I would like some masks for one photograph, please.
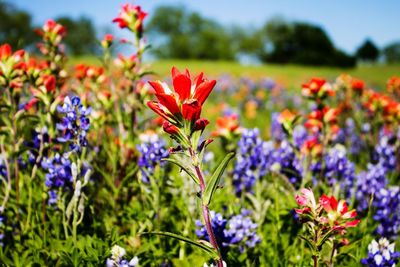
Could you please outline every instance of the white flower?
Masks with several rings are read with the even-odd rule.
[[[126,250],[123,248],[117,245],[114,245],[111,250],[112,258],[112,259],[117,260],[121,259],[126,254]]]
[[[375,254],[379,251],[379,247],[378,243],[374,240],[368,245],[368,249],[370,253]]]
[[[132,267],[133,267],[137,266],[139,262],[139,259],[136,255],[134,258],[133,257],[129,263],[129,266]]]
[[[383,257],[379,254],[378,254],[374,256],[374,259],[377,265],[379,266],[383,260]]]

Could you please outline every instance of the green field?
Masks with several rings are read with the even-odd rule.
[[[372,87],[380,89],[385,86],[387,79],[395,75],[400,76],[400,65],[383,65],[363,66],[352,69],[345,69],[325,67],[317,67],[290,65],[278,65],[274,64],[250,66],[245,66],[236,62],[216,61],[180,60],[159,60],[151,63],[151,69],[161,77],[168,76],[172,65],[182,69],[187,68],[193,73],[204,71],[207,76],[217,76],[223,74],[230,74],[236,76],[245,76],[255,78],[269,77],[286,87],[291,88],[300,86],[303,82],[312,77],[323,77],[331,80],[336,78],[339,74],[346,73],[364,80]],[[99,62],[95,57],[82,57],[72,59],[69,64],[74,64],[84,62],[87,64],[95,64]]]

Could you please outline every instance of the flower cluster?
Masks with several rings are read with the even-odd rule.
[[[302,89],[302,95],[313,100],[319,101],[324,99],[329,96],[331,96],[335,94],[335,92],[333,88],[326,80],[318,78],[313,78],[307,83],[303,84]]]
[[[323,165],[321,161],[319,161],[312,167],[315,180],[319,180],[319,178],[326,179],[329,185],[333,186],[339,183],[341,185],[341,189],[344,190],[346,197],[350,197],[351,195],[356,176],[354,163],[351,162],[347,157],[347,152],[345,147],[339,144],[336,145],[336,146],[330,149],[324,156]]]
[[[186,135],[190,135],[195,131],[202,131],[209,122],[205,119],[200,118],[202,107],[215,85],[217,81],[213,80],[208,81],[203,75],[203,73],[200,74],[191,82],[190,74],[186,69],[185,73],[181,73],[174,67],[172,70],[172,79],[175,92],[171,91],[167,84],[159,81],[153,82],[149,82],[154,89],[158,101],[150,101],[146,103],[152,110],[166,120],[163,125],[163,129],[177,140],[179,140],[182,145],[187,145]],[[187,129],[188,132],[183,133],[182,128]]]
[[[69,187],[73,181],[72,171],[71,166],[71,162],[66,155],[61,155],[57,153],[54,157],[50,158],[44,158],[41,163],[42,168],[47,171],[45,178],[45,184],[49,190],[49,198],[48,202],[50,206],[57,203],[57,192],[59,188]]]
[[[233,216],[229,219],[225,219],[220,213],[216,213],[212,210],[210,215],[212,219],[211,224],[218,243],[226,254],[228,247],[238,247],[241,252],[246,248],[252,248],[262,241],[256,232],[258,226],[251,219],[248,215],[249,215],[248,211],[244,210],[241,214]],[[200,220],[197,220],[196,223],[197,228],[196,231],[196,235],[200,238],[204,239],[209,240],[206,229]]]
[[[50,43],[54,45],[58,45],[66,35],[66,28],[60,24],[50,19],[43,25],[42,29],[37,29],[36,31],[39,35],[43,37],[43,40]]]
[[[265,175],[267,171],[267,158],[274,148],[271,144],[263,141],[259,136],[259,129],[244,129],[242,132],[242,136],[238,143],[238,147],[233,175],[233,182],[236,194],[239,195],[245,192],[251,192],[256,181]]]
[[[386,238],[380,238],[378,242],[374,240],[368,245],[368,257],[361,260],[361,263],[370,267],[393,267],[398,261],[400,257],[400,252],[395,252],[395,244],[393,243],[390,244]]]
[[[8,87],[16,89],[17,88],[21,88],[23,84],[24,75],[26,64],[25,66],[24,57],[25,51],[21,50],[15,51],[13,54],[10,44],[4,44],[0,46],[0,86],[4,87]]]
[[[106,264],[107,267],[133,267],[138,266],[139,262],[139,258],[137,256],[133,257],[130,261],[123,259],[126,254],[126,250],[118,245],[114,245],[111,250],[111,257],[107,259]]]
[[[142,177],[142,181],[147,183],[150,182],[150,178],[154,173],[156,165],[164,165],[162,159],[168,157],[169,153],[167,147],[166,149],[165,141],[155,134],[151,133],[152,134],[143,134],[139,136],[141,143],[137,147],[141,155],[138,160],[139,167]]]
[[[322,195],[317,203],[315,199],[314,194],[311,189],[302,189],[301,194],[296,196],[296,201],[301,208],[295,210],[299,217],[301,222],[306,223],[317,232],[321,235],[319,237],[327,235],[329,236],[333,236],[337,234],[344,235],[347,227],[355,227],[361,221],[354,219],[358,213],[354,210],[348,210],[348,206],[344,200],[338,200],[333,196]]]
[[[62,114],[65,114],[63,118],[62,117],[62,122],[57,124],[57,129],[62,132],[62,136],[57,138],[58,141],[64,143],[69,142],[71,151],[75,151],[79,152],[83,147],[87,146],[86,134],[90,126],[90,120],[88,116],[91,112],[91,107],[87,108],[82,105],[79,97],[75,96],[70,99],[67,95],[64,100],[64,104],[57,107],[57,111]]]
[[[397,186],[393,186],[395,187],[383,188],[380,190],[376,201],[374,201],[374,205],[376,208],[376,212],[373,217],[375,221],[379,222],[379,224],[375,231],[378,235],[392,239],[396,239],[400,230],[400,188]]]
[[[133,32],[135,32],[140,39],[143,33],[143,23],[144,19],[147,15],[148,14],[142,11],[140,6],[135,6],[131,4],[124,4],[120,12],[118,17],[114,18],[112,22],[117,23],[120,28],[127,28]]]

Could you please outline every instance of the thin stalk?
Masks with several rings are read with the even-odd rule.
[[[202,204],[202,214],[205,224],[205,225],[210,241],[211,244],[217,253],[218,255],[217,263],[217,267],[223,267],[223,261],[219,247],[215,237],[215,235],[212,228],[209,210],[208,205],[204,204]],[[205,182],[203,175],[198,165],[194,163],[198,161],[194,159],[196,156],[192,148],[190,146],[189,151],[189,152],[192,158],[193,163],[192,163],[195,169],[197,177],[199,181],[200,185],[201,198],[203,198],[203,194],[205,190],[206,185]]]

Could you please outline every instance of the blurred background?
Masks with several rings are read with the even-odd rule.
[[[400,32],[397,27],[400,23],[399,11],[400,1],[388,0],[384,2],[355,0],[351,1],[294,1],[288,0],[274,1],[251,0],[234,2],[227,0],[211,1],[145,0],[133,2],[141,6],[149,14],[145,21],[145,36],[152,48],[145,60],[153,62],[155,71],[163,75],[169,70],[170,65],[187,66],[193,69],[202,69],[216,75],[226,73],[237,75],[270,76],[284,84],[297,83],[311,76],[323,76],[334,77],[344,71],[368,80],[379,87],[392,75],[400,73]],[[66,26],[68,34],[65,39],[66,51],[72,58],[71,64],[84,60],[96,63],[96,57],[101,51],[97,40],[107,33],[111,33],[120,38],[125,38],[125,33],[110,22],[116,17],[122,4],[128,1],[86,0],[54,1],[50,0],[24,0],[4,1],[0,0],[0,43],[9,43],[16,48],[24,48],[34,52],[37,38],[33,30],[51,18]],[[114,53],[132,54],[120,45]]]

